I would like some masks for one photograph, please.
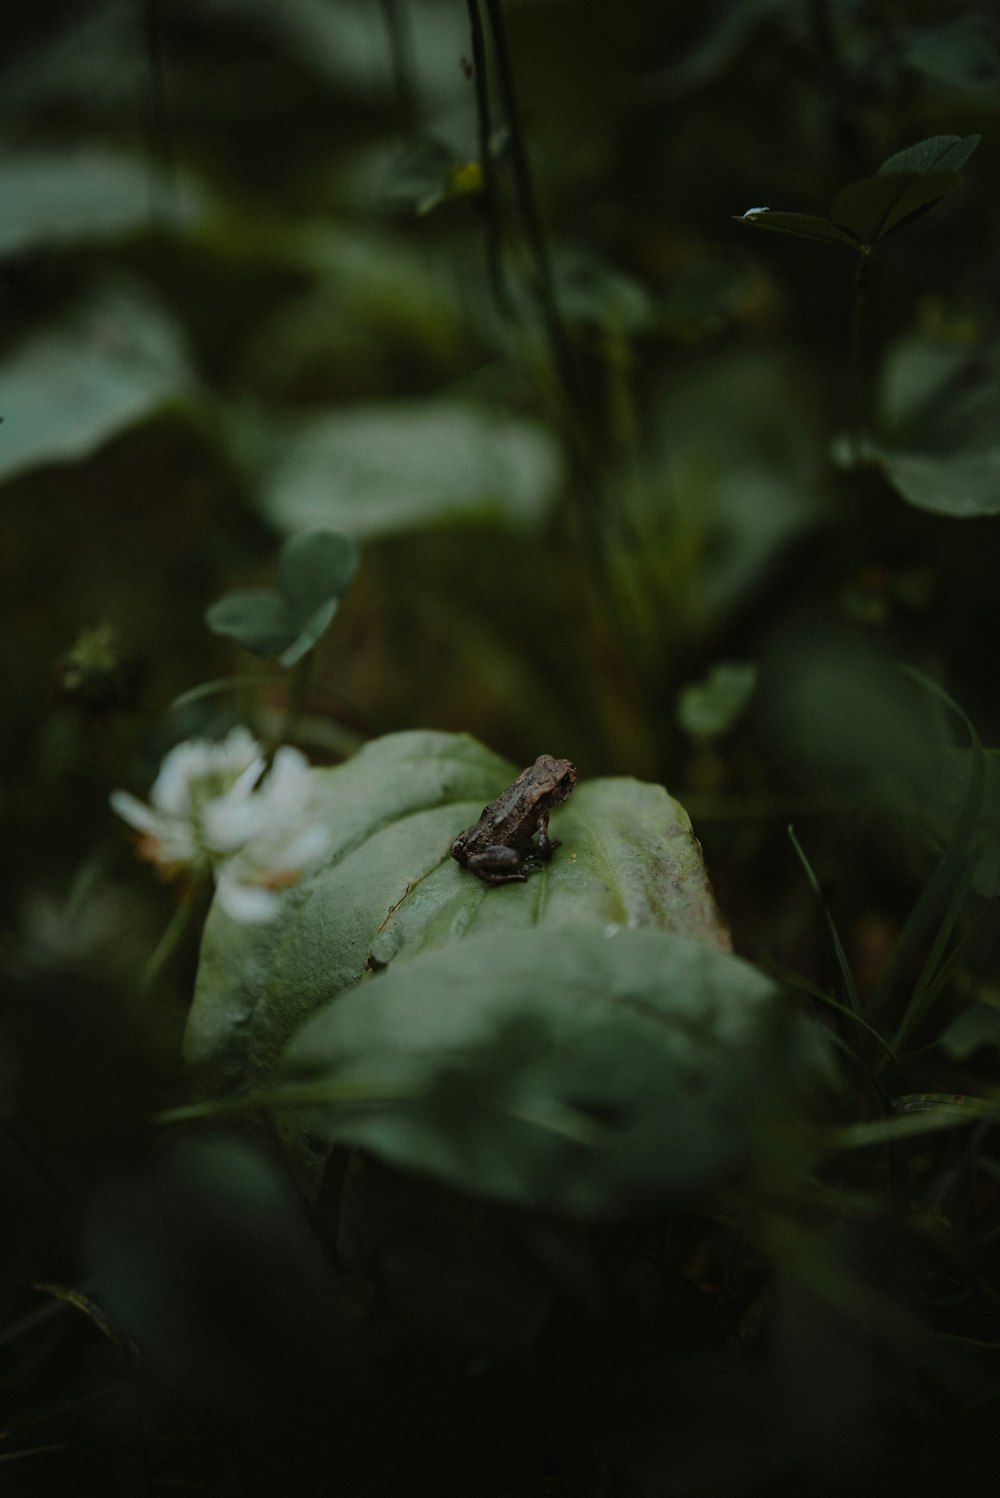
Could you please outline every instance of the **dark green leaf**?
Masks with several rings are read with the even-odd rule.
[[[278,654],[279,662],[287,668],[296,665],[313,647],[326,631],[336,612],[337,604],[336,600],[331,599],[316,608],[301,624],[297,618],[295,635],[290,644]]]
[[[929,138],[897,153],[886,159],[879,168],[879,174],[924,174],[942,171],[957,172],[971,156],[981,140],[980,135],[974,134],[969,136],[943,135]]]
[[[947,1054],[955,1060],[965,1060],[983,1046],[1000,1049],[1000,1007],[992,1004],[973,1004],[956,1018],[943,1033],[940,1043]]]
[[[769,209],[751,209],[747,214],[735,216],[737,222],[750,224],[755,227],[796,236],[842,244],[856,250],[860,247],[858,237],[831,220],[820,216],[793,212],[773,212]]]
[[[298,617],[303,620],[320,605],[342,597],[357,571],[359,557],[357,546],[346,536],[329,530],[314,530],[292,536],[283,545],[279,554],[277,571],[280,591]]]
[[[835,220],[865,245],[872,246],[887,234],[928,209],[956,186],[961,179],[954,171],[940,171],[923,175],[911,173],[881,174],[855,182],[843,190],[834,201],[832,212]]]
[[[255,654],[267,656],[280,654],[297,632],[284,600],[271,589],[253,588],[229,593],[212,604],[206,612],[206,622],[214,633],[231,637]]]
[[[355,1102],[322,1104],[310,1112],[312,1125],[325,1139],[359,1144],[400,1165],[428,1173],[476,1194],[583,1213],[599,1213],[639,1201],[701,1193],[739,1169],[746,1183],[775,1118],[786,1110],[790,1087],[815,1085],[823,1054],[813,1033],[790,1024],[772,984],[753,967],[712,944],[660,930],[604,932],[591,926],[550,926],[525,931],[515,943],[502,931],[426,952],[347,992],[313,1016],[287,1048],[287,1076],[355,1091]]]
[[[287,668],[297,663],[315,644],[331,623],[340,597],[354,576],[358,562],[357,549],[348,538],[327,530],[293,536],[282,546],[278,560],[279,592],[258,587],[226,595],[207,610],[206,621],[213,632],[230,636],[255,654],[277,656]]]
[[[975,867],[971,882],[973,888],[987,899],[1000,898],[1000,757],[995,753],[986,753],[983,760],[984,783],[981,804],[976,818]],[[973,750],[952,750],[942,760],[938,776],[939,798],[931,813],[933,829],[942,842],[946,840],[961,811],[973,768]]]
[[[869,454],[884,470],[890,482],[904,498],[919,508],[955,518],[972,518],[1000,513],[1000,448],[991,448],[983,452],[962,452],[946,456],[873,448]]]

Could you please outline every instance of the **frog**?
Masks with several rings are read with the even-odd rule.
[[[559,843],[547,833],[550,812],[567,799],[576,782],[577,770],[570,761],[543,753],[485,808],[478,821],[456,837],[451,848],[452,857],[487,884],[493,886],[526,881],[526,870],[537,860],[548,861]],[[537,846],[531,842],[537,832]]]

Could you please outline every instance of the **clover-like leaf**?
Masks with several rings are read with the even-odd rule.
[[[285,602],[274,590],[259,587],[239,590],[226,594],[211,605],[206,615],[206,621],[214,633],[232,637],[253,653],[264,656],[279,656],[294,631]]]
[[[913,173],[881,174],[859,180],[845,188],[834,200],[832,214],[837,223],[854,235],[860,243],[869,247],[927,210],[960,183],[958,172],[940,171],[921,175]]]
[[[225,595],[210,606],[205,620],[214,632],[232,637],[254,654],[278,657],[283,666],[293,666],[312,648],[331,622],[339,601],[353,577],[358,563],[357,551],[350,539],[332,531],[313,531],[291,537],[280,550],[278,561],[278,591],[262,588],[244,589]]]
[[[941,171],[957,172],[971,156],[982,138],[977,133],[964,137],[945,135],[928,138],[887,158],[878,169],[880,174],[898,174],[902,173],[931,174]]]
[[[931,138],[886,159],[875,174],[846,186],[834,200],[829,218],[815,215],[756,208],[736,217],[737,221],[773,231],[842,244],[869,252],[882,238],[920,216],[960,183],[959,168],[968,160],[981,138],[977,135],[962,138],[950,135]]]

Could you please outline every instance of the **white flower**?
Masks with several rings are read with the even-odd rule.
[[[279,908],[278,890],[296,882],[304,870],[324,855],[330,845],[330,833],[316,813],[316,778],[304,755],[289,747],[278,749],[268,775],[261,747],[245,728],[234,728],[223,742],[187,741],[167,754],[151,792],[149,806],[123,791],[112,793],[111,807],[140,833],[139,851],[170,874],[184,869],[215,875],[220,905],[235,919],[245,921],[269,920]]]
[[[288,746],[277,751],[270,773],[249,801],[215,803],[207,819],[216,838],[234,849],[217,874],[217,893],[221,905],[233,919],[244,921],[270,920],[280,904],[278,891],[296,882],[305,869],[321,859],[331,844],[331,833],[316,813],[316,776],[303,755]]]
[[[150,794],[149,806],[123,790],[111,793],[111,808],[140,833],[139,853],[171,872],[186,867],[203,871],[232,850],[215,842],[209,826],[210,809],[225,801],[236,803],[249,799],[265,765],[261,747],[245,727],[236,727],[220,742],[188,740],[172,749],[165,758]]]

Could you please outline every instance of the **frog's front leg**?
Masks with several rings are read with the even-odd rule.
[[[466,868],[489,885],[499,885],[514,882],[526,882],[526,875],[520,870],[521,858],[518,850],[502,845],[490,845],[480,852],[472,854],[466,859]]]
[[[548,833],[549,811],[539,813],[538,820],[538,855],[547,861],[559,844],[559,840],[550,838]]]

